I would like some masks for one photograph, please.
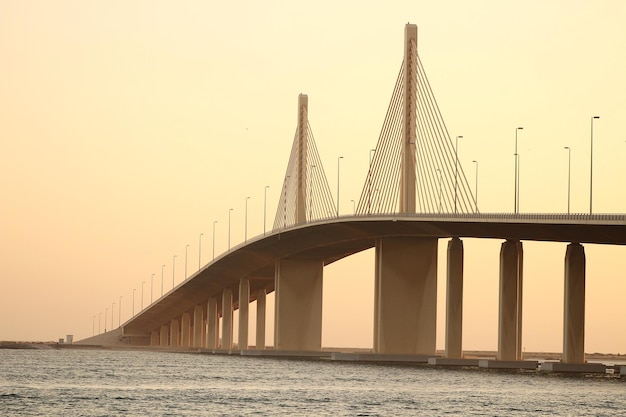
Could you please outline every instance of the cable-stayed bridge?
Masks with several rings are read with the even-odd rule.
[[[375,149],[363,179],[363,188],[353,216],[339,216],[309,122],[308,96],[299,95],[296,130],[271,232],[249,239],[218,257],[114,331],[88,339],[84,343],[110,343],[234,350],[233,321],[237,310],[239,329],[237,350],[248,351],[248,304],[257,301],[256,350],[266,349],[266,294],[275,291],[274,341],[270,343],[276,351],[321,352],[323,271],[326,265],[366,249],[375,248],[374,349],[377,354],[435,355],[438,239],[449,238],[447,258],[446,311],[446,358],[462,358],[463,237],[503,239],[500,256],[498,360],[515,361],[522,359],[523,240],[568,242],[565,263],[563,363],[584,364],[584,342],[585,256],[583,243],[626,244],[626,215],[487,214],[479,210],[442,117],[417,52],[417,26],[406,25],[404,57]]]

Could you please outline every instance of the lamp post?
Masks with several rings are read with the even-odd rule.
[[[376,148],[374,148],[369,150],[369,155],[368,176],[368,214],[372,213],[371,212],[371,178],[372,158],[372,153],[376,152]]]
[[[571,192],[570,194],[571,187],[570,189],[571,183],[571,148],[567,146],[563,148],[568,151],[568,198],[568,202],[567,207],[568,205],[568,212],[567,210],[568,216],[570,213],[570,200]]]
[[[173,259],[172,276],[172,289],[174,288],[175,280],[175,260],[177,256],[178,255],[173,255]]]
[[[590,152],[590,208],[589,213],[592,214],[592,203],[593,181],[593,143],[594,123],[594,119],[598,119],[601,117],[597,116],[593,116],[591,119],[591,138],[590,145],[591,143]]]
[[[198,266],[198,270],[200,270],[201,266],[201,249],[202,239],[203,233],[200,233],[199,238],[199,251]]]
[[[104,330],[105,334],[107,330],[106,329],[107,321],[108,311],[108,307],[106,307],[105,310],[105,317]]]
[[[266,213],[267,195],[267,189],[271,186],[267,185],[264,188],[264,213],[263,217],[264,231],[264,236],[266,233]]]
[[[120,294],[119,298],[118,313],[118,329],[121,325],[121,309],[122,301],[122,297]]]
[[[477,201],[478,193],[478,161],[476,160],[474,160],[471,162],[475,163],[475,195],[474,200],[477,213],[478,211],[478,206]]]
[[[134,302],[135,298],[135,294],[136,290],[137,289],[133,288],[132,303],[132,317],[134,317],[135,313],[135,304]]]
[[[313,189],[313,174],[314,170],[316,167],[316,165],[312,165],[311,168],[311,178],[309,181],[309,221],[312,221],[312,211],[313,203],[312,205]]]
[[[231,214],[233,210],[235,209],[231,208],[229,210],[229,214],[228,233],[228,249],[230,252],[231,242]]]
[[[339,209],[340,205],[339,201],[340,195],[339,193],[340,189],[340,160],[343,159],[343,156],[339,156],[338,158],[337,169],[337,218],[339,215]]]
[[[188,244],[187,243],[185,250],[185,274],[184,279],[186,280],[188,276],[187,273],[188,255],[188,249],[190,245]]]
[[[95,315],[93,315],[92,326],[92,336],[95,336]]]
[[[441,201],[442,193],[441,195],[442,190],[441,186],[442,180],[442,176],[441,171],[438,167],[436,170],[438,174],[438,200],[439,198],[438,205],[438,213],[441,213]]]
[[[154,272],[151,276],[151,305],[153,302],[153,278],[155,275],[155,274]]]
[[[99,312],[99,321],[98,334],[102,333],[101,332],[101,318],[102,312]]]
[[[213,254],[212,252],[213,261],[215,257],[215,225],[219,222],[215,220],[213,223],[213,225],[212,248]]]
[[[248,218],[248,200],[250,199],[249,195],[245,200],[245,226],[244,231],[245,229],[244,236],[244,242],[247,242],[247,236]]]
[[[518,150],[517,146],[518,136],[518,132],[524,128],[522,127],[517,127],[515,131],[515,148],[514,157],[515,161],[514,184],[514,214],[517,214],[519,209],[519,193],[518,189],[519,185],[519,177],[518,154]]]
[[[164,272],[165,264],[163,264],[162,267],[162,273],[161,290],[161,298],[163,295],[164,291]]]
[[[141,310],[143,310],[144,306],[144,295],[143,297],[144,291],[144,287],[145,281],[142,281],[141,299]]]
[[[112,302],[112,306],[111,323],[111,330],[113,330],[114,324],[114,308],[115,304],[116,303]]]
[[[457,200],[458,178],[458,139],[463,138],[463,136],[457,136],[456,138],[455,151],[455,180],[454,201],[454,207],[455,215],[457,212]]]

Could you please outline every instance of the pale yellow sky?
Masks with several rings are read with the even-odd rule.
[[[594,139],[594,212],[625,213],[626,134],[622,125],[626,108],[626,3],[622,1],[419,1],[359,2],[59,1],[0,1],[0,340],[54,340],[69,333],[79,339],[92,335],[92,320],[115,302],[114,321],[118,322],[118,302],[122,295],[122,322],[131,315],[133,288],[138,312],[144,280],[144,300],[149,300],[151,273],[155,273],[155,293],[160,294],[161,264],[165,264],[165,291],[172,287],[172,256],[176,254],[176,284],[183,280],[185,247],[189,243],[188,272],[198,269],[198,236],[203,232],[203,260],[210,260],[212,224],[217,219],[216,254],[227,249],[228,208],[234,208],[231,233],[234,244],[243,240],[245,198],[249,199],[249,236],[263,232],[263,188],[268,184],[268,226],[273,218],[296,124],[297,95],[308,93],[310,121],[330,183],[336,184],[336,160],[341,154],[341,212],[348,215],[363,186],[370,151],[375,145],[401,62],[404,23],[417,23],[420,55],[451,135],[463,135],[458,154],[467,176],[473,179],[473,160],[479,160],[479,205],[482,212],[511,212],[513,207],[513,152],[515,127],[525,126],[520,136],[520,212],[565,212],[567,208],[567,152],[562,147],[572,147],[572,212],[588,212],[590,117],[597,114]],[[372,346],[373,263],[370,251],[325,269],[323,345],[328,346]],[[561,351],[564,243],[525,243],[523,343],[527,350]],[[625,314],[621,300],[626,292],[626,248],[587,245],[587,352],[626,352]],[[495,349],[497,345],[498,262],[500,241],[467,240],[466,245],[464,349]],[[441,251],[437,347],[444,347],[445,258]]]

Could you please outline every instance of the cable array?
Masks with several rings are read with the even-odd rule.
[[[450,137],[419,56],[415,54],[417,71],[409,87],[416,98],[416,143],[410,146],[416,181],[415,185],[416,213],[474,213],[478,212],[470,187],[461,165],[458,161],[456,149]],[[384,121],[356,211],[360,215],[379,213],[395,213],[399,211],[399,197],[401,177],[401,166],[405,125],[404,116],[405,104],[404,89],[406,76],[403,61]]]
[[[302,151],[306,155],[304,177],[301,183],[304,189],[305,200],[304,204],[306,221],[308,222],[335,216],[336,208],[314,138],[311,127],[307,119],[304,145],[305,149],[299,149],[299,128],[296,129],[288,165],[283,182],[281,196],[278,204],[273,229],[275,230],[295,225],[298,189],[299,157]]]

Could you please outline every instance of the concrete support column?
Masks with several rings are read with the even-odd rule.
[[[219,335],[218,328],[219,318],[217,306],[217,300],[214,298],[209,298],[207,305],[207,349],[217,349],[219,344]]]
[[[265,349],[265,345],[266,315],[266,293],[265,289],[257,290],[256,302],[257,301],[256,331],[256,349]]]
[[[500,260],[499,306],[498,349],[497,360],[522,360],[521,346],[522,290],[522,245],[520,241],[508,240],[501,245]]]
[[[159,345],[162,346],[168,346],[169,342],[169,327],[166,325],[162,325],[160,331],[160,336]]]
[[[227,288],[223,291],[222,302],[222,327],[222,349],[231,350],[233,343],[233,298],[232,289]]]
[[[183,313],[181,320],[181,341],[180,346],[187,347],[191,346],[191,317],[189,313]]]
[[[151,332],[150,346],[159,346],[160,344],[160,332],[157,330],[155,330]]]
[[[586,259],[583,246],[578,243],[572,243],[567,246],[565,258],[564,303],[563,350],[562,362],[566,363],[581,364],[585,362],[584,344],[585,328],[585,292],[586,270]]]
[[[196,305],[194,308],[193,331],[192,342],[192,347],[197,348],[201,348],[202,346],[203,318],[203,310],[202,305]]]
[[[170,345],[173,346],[179,346],[180,344],[180,324],[178,320],[177,319],[173,319],[170,324]]]
[[[250,287],[248,279],[240,279],[239,288],[239,308],[238,346],[240,350],[247,350],[249,345],[248,339],[249,327],[249,309]]]
[[[447,255],[447,275],[446,298],[446,325],[445,354],[447,358],[461,359],[462,355],[463,289],[463,272],[464,256],[463,243],[457,236],[448,242]]]
[[[374,327],[376,332],[374,345],[376,352],[390,354],[436,354],[436,312],[437,290],[437,251],[438,247],[436,238],[385,238],[378,241],[376,247],[376,257],[375,314]]]
[[[284,259],[276,262],[275,273],[275,338],[274,345],[276,350],[309,351],[321,351],[322,322],[322,303],[323,261],[304,259]]]

